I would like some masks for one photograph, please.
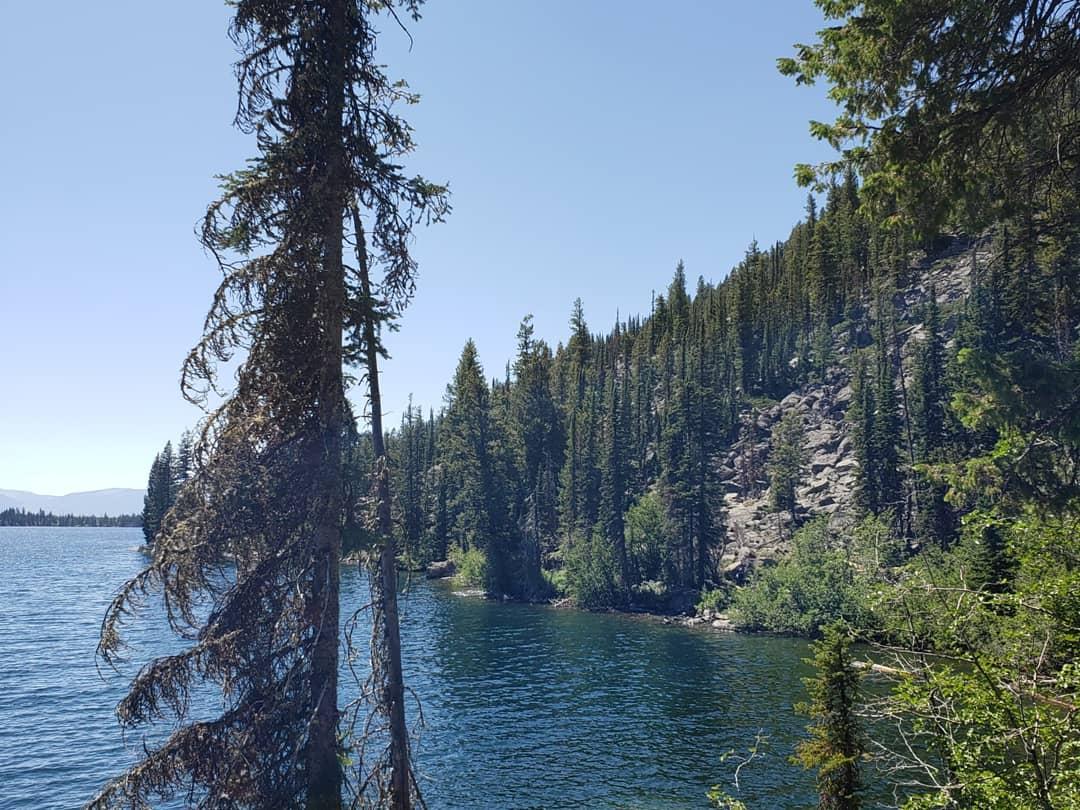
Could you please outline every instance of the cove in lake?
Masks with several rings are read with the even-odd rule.
[[[740,773],[741,796],[751,807],[787,809],[814,805],[813,777],[786,762],[805,722],[792,713],[792,704],[801,698],[807,645],[796,639],[733,635],[666,625],[647,618],[491,602],[455,595],[447,583],[416,582],[402,602],[405,679],[422,700],[425,723],[417,753],[422,788],[429,807],[487,810],[557,808],[702,808],[710,785],[730,782],[734,764],[720,762],[725,750],[745,751],[760,731],[769,736],[768,750]],[[96,670],[94,652],[103,611],[120,584],[143,565],[139,529],[0,529],[0,808],[77,808],[136,755],[139,740],[131,734],[125,743],[112,711],[126,688],[126,677]],[[132,628],[132,639],[139,651],[164,651],[176,645],[159,621],[141,621]],[[343,570],[343,614],[366,601],[366,585],[353,568]]]

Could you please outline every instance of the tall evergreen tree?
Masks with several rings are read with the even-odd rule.
[[[770,505],[777,512],[785,511],[789,513],[793,527],[797,522],[797,501],[796,490],[803,478],[807,461],[805,445],[806,441],[802,416],[796,411],[786,412],[772,434],[772,445],[768,465],[768,472],[770,484]]]
[[[924,338],[917,348],[914,356],[912,402],[913,457],[923,471],[918,473],[915,484],[919,491],[915,530],[916,536],[927,539],[943,547],[949,545],[955,530],[952,510],[946,502],[946,488],[944,483],[925,474],[926,465],[943,459],[947,450],[947,405],[946,372],[936,289],[931,285],[923,323]]]
[[[540,591],[540,565],[544,553],[554,550],[558,519],[556,478],[561,467],[565,444],[562,434],[562,420],[552,393],[552,354],[547,345],[535,339],[531,315],[523,319],[518,334],[518,351],[514,366],[514,384],[510,393],[511,416],[509,429],[514,445],[520,477],[519,495],[520,507],[517,521],[522,537],[522,561],[525,590],[534,594]]]
[[[626,416],[622,403],[625,396],[621,391],[616,375],[611,373],[606,393],[606,429],[602,476],[601,521],[606,541],[611,544],[614,556],[617,582],[624,593],[630,584],[625,532],[625,505],[627,478],[625,440]]]
[[[453,380],[447,388],[445,412],[440,432],[440,451],[449,485],[448,511],[450,536],[458,547],[464,550],[476,548],[487,555],[487,589],[493,593],[509,593],[510,555],[505,534],[505,518],[499,502],[495,465],[492,456],[493,417],[491,411],[490,392],[485,382],[474,342],[470,339],[464,346]]]
[[[190,478],[194,468],[194,437],[191,431],[185,430],[182,434],[177,448],[174,478],[177,488]]]
[[[346,514],[343,445],[348,431],[342,362],[364,362],[372,397],[373,428],[379,419],[377,346],[372,327],[386,309],[403,307],[413,287],[415,264],[407,250],[413,226],[445,212],[444,189],[403,173],[399,158],[413,148],[409,129],[392,108],[406,93],[387,78],[375,59],[374,14],[400,7],[416,15],[418,0],[369,5],[347,0],[236,0],[231,33],[240,49],[238,126],[256,135],[259,154],[246,168],[223,179],[221,198],[209,207],[201,233],[203,244],[219,260],[224,276],[207,318],[203,339],[185,362],[182,384],[188,398],[205,405],[208,391],[218,391],[217,365],[243,349],[234,392],[203,426],[196,469],[162,527],[148,568],[122,588],[103,622],[100,651],[109,662],[120,654],[122,621],[143,594],[163,589],[170,624],[192,644],[141,669],[117,712],[125,727],[170,717],[175,729],[165,741],[146,746],[141,759],[97,796],[92,807],[137,807],[181,793],[201,807],[341,807],[343,785],[338,703],[340,558]],[[373,658],[378,709],[389,733],[386,757],[366,761],[363,782],[393,809],[412,805],[398,638],[392,540],[386,539],[390,563],[372,577],[380,587]],[[217,719],[196,720],[188,698],[199,687],[220,690],[225,709]],[[355,246],[361,268],[345,268],[345,245]],[[222,558],[233,561],[233,577],[219,577]],[[376,296],[369,269],[385,270]],[[377,498],[387,508],[389,493],[380,484]],[[359,339],[346,352],[345,331]],[[365,215],[370,239],[357,226]]]
[[[890,344],[892,329],[888,328],[892,315],[892,309],[880,306],[875,331],[875,399],[876,407],[873,414],[871,441],[873,463],[872,467],[876,492],[875,500],[880,511],[892,509],[899,513],[903,504],[903,478],[900,467],[901,422],[896,387],[896,371]]]
[[[142,529],[146,543],[153,543],[159,532],[166,514],[175,501],[176,490],[174,469],[176,465],[173,454],[171,442],[167,442],[162,451],[156,455],[150,468],[142,515]]]
[[[591,341],[585,319],[581,299],[576,299],[570,320],[571,336],[566,348],[563,369],[565,398],[563,406],[565,414],[567,443],[563,467],[560,476],[560,521],[564,537],[572,542],[575,536],[585,536],[591,528],[589,519],[590,483],[593,478],[591,451],[591,422],[589,410],[590,352]]]
[[[847,414],[852,433],[854,455],[858,465],[856,500],[862,510],[874,514],[880,513],[881,508],[876,469],[878,462],[875,451],[874,434],[874,416],[877,410],[875,391],[870,379],[865,355],[859,354],[853,358],[854,367],[852,371],[852,402]]]
[[[820,810],[858,810],[862,805],[860,797],[860,760],[865,751],[865,744],[855,711],[858,698],[858,676],[852,664],[849,635],[841,626],[825,627],[823,638],[814,645],[813,664],[817,674],[805,680],[810,696],[810,702],[797,705],[798,710],[811,718],[810,739],[798,744],[795,761],[810,769],[816,769]]]

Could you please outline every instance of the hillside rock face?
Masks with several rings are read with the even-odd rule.
[[[767,473],[772,431],[786,413],[793,411],[801,415],[805,432],[807,465],[797,495],[799,523],[824,514],[840,528],[853,521],[857,467],[847,414],[852,398],[849,358],[854,350],[867,344],[870,336],[854,333],[839,325],[833,332],[833,362],[822,381],[804,385],[776,403],[761,403],[742,412],[739,439],[727,453],[716,460],[722,484],[726,526],[725,543],[720,553],[719,568],[738,582],[755,566],[769,563],[787,552],[793,528],[790,515],[772,511]],[[894,296],[902,377],[897,380],[897,393],[902,409],[912,382],[912,359],[916,345],[925,338],[921,315],[933,289],[940,309],[941,325],[948,341],[957,326],[958,312],[971,287],[974,270],[987,265],[991,257],[989,240],[953,240],[935,253],[919,257],[909,270],[907,283]]]

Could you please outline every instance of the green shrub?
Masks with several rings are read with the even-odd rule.
[[[623,600],[615,578],[616,565],[611,545],[598,530],[588,539],[578,539],[567,548],[565,556],[565,566],[568,591],[579,606],[588,609],[601,609],[616,606]]]
[[[557,596],[565,596],[569,594],[569,589],[567,572],[565,568],[559,568],[551,570],[544,569],[541,573],[547,585],[549,592]]]
[[[866,594],[868,581],[858,578],[838,540],[832,537],[825,519],[819,519],[801,528],[793,538],[793,550],[790,556],[773,567],[759,571],[749,586],[738,591],[733,601],[733,617],[738,626],[748,629],[812,636],[818,635],[821,627],[841,618],[855,626],[868,628],[872,618]]]
[[[671,533],[671,528],[664,505],[658,493],[654,491],[642,495],[627,511],[625,518],[625,534],[627,551],[631,566],[637,572],[636,581],[647,581],[659,579],[666,566],[666,554]]]
[[[671,594],[666,584],[659,580],[648,580],[638,584],[631,589],[631,602],[637,607],[652,612],[663,612],[670,600]]]
[[[700,614],[707,611],[716,612],[721,611],[729,606],[733,597],[733,587],[726,582],[715,588],[707,589],[703,590],[696,605],[696,611]]]
[[[450,557],[454,563],[456,571],[455,580],[459,585],[471,588],[485,588],[487,584],[488,572],[488,566],[486,556],[482,550],[475,548],[464,550],[455,547],[451,550]]]

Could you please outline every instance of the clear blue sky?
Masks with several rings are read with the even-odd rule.
[[[415,248],[422,270],[417,298],[389,343],[393,358],[384,371],[387,419],[396,424],[411,392],[418,404],[438,406],[464,340],[474,337],[489,375],[501,375],[522,316],[532,312],[538,334],[554,344],[564,337],[572,300],[581,296],[591,328],[607,330],[617,315],[648,310],[652,290],[665,288],[678,259],[685,260],[689,278],[722,279],[753,237],[765,244],[784,237],[802,212],[805,193],[791,181],[793,164],[826,154],[807,134],[807,119],[830,116],[823,88],[798,88],[775,71],[775,59],[811,37],[822,21],[811,0],[643,2],[496,0],[430,0],[410,53],[403,33],[383,24],[382,50],[392,74],[405,77],[424,100],[407,111],[422,145],[410,167],[452,186],[454,211],[448,222],[420,233]],[[235,101],[227,7],[219,1],[1,2],[0,54],[5,104],[0,138],[0,486],[52,494],[115,486],[141,487],[156,449],[200,416],[178,393],[178,368],[199,330],[218,275],[192,233],[215,188],[214,175],[237,168],[254,147],[230,126]]]

